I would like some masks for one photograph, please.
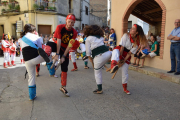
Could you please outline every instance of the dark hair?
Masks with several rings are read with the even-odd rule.
[[[104,36],[103,30],[101,29],[102,28],[97,25],[92,25],[90,26],[85,26],[84,31],[84,35],[87,35],[87,37],[91,35],[98,35],[102,37]]]
[[[30,24],[26,24],[24,27],[24,30],[21,34],[22,38],[27,32],[33,32],[37,29],[36,28],[34,25]]]
[[[157,41],[157,37],[155,35],[151,36],[153,37],[155,41]]]
[[[110,35],[111,33],[112,35],[111,30],[113,30],[115,34],[115,31],[112,27],[110,30]]]

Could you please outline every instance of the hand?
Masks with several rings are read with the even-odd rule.
[[[119,60],[118,62],[118,66],[120,67],[126,62],[123,60]]]
[[[92,63],[93,63],[93,59],[89,57],[89,61]]]
[[[64,56],[63,58],[62,56],[60,60],[61,64],[65,61],[65,60]]]
[[[59,55],[55,55],[54,57],[53,55],[53,59],[56,61],[58,61],[59,57]]]
[[[139,56],[139,53],[137,53],[137,56]]]

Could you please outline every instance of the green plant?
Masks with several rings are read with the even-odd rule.
[[[56,7],[53,7],[53,10],[56,11],[57,10]]]
[[[9,4],[8,6],[11,11],[13,8],[14,8],[12,4]]]
[[[56,2],[56,0],[52,0],[52,2]]]
[[[2,13],[6,11],[7,10],[3,9],[1,11]]]
[[[41,4],[39,8],[42,10],[44,10],[44,6],[42,5]]]
[[[1,5],[2,4],[6,6],[8,3],[7,1],[1,1]]]
[[[20,11],[20,5],[16,5],[15,8],[16,11]]]
[[[39,7],[39,5],[37,4],[33,4],[34,11],[35,9],[36,11]]]

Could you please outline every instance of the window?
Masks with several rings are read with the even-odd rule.
[[[132,26],[132,21],[128,21],[128,30],[127,30],[129,33]]]
[[[84,24],[82,24],[82,31],[84,28]]]
[[[86,9],[85,13],[86,11],[86,15],[88,15],[88,8],[89,7],[85,6],[85,11]]]

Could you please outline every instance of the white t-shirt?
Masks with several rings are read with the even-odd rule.
[[[40,48],[42,48],[41,39],[39,36],[28,32],[28,33],[24,36],[30,40]],[[30,46],[21,40],[20,43],[21,48],[23,49],[25,47]]]
[[[132,54],[135,54],[138,48],[138,45],[137,45],[134,47],[133,48],[134,43],[131,43],[130,38],[130,37],[126,32],[121,39],[121,40],[119,44],[124,47],[131,51]]]
[[[85,46],[86,48],[86,54],[87,56],[91,56],[91,50],[92,50],[100,46],[104,45],[104,39],[102,36],[100,39],[94,36],[88,36],[86,40]]]

